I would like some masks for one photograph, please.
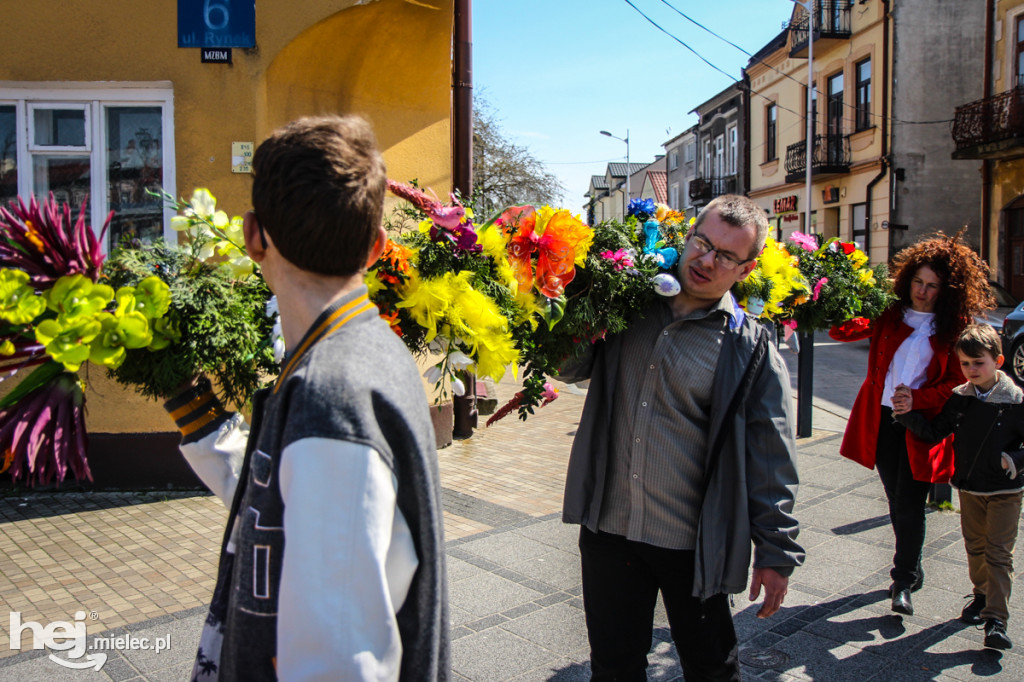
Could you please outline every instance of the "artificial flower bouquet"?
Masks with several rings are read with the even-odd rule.
[[[881,263],[873,267],[867,265],[868,257],[855,243],[842,241],[837,238],[831,238],[820,242],[815,236],[794,232],[788,244],[788,251],[798,255],[799,268],[810,289],[809,296],[791,309],[788,316],[796,325],[797,331],[808,332],[826,330],[855,318],[876,319],[893,303],[894,295],[886,264]]]
[[[69,473],[77,479],[91,478],[86,449],[82,384],[76,372],[88,362],[114,371],[140,354],[163,350],[176,340],[177,332],[167,316],[170,300],[168,287],[156,276],[141,277],[131,284],[123,283],[113,286],[103,281],[104,258],[97,238],[85,222],[85,206],[73,222],[69,205],[57,205],[52,196],[40,205],[33,197],[27,206],[21,200],[0,211],[0,367],[10,375],[33,366],[34,370],[0,402],[0,472],[9,471],[13,478],[35,484],[64,479]]]
[[[206,189],[196,189],[188,202],[164,194],[166,203],[180,213],[171,220],[171,227],[185,237],[182,244],[172,245],[159,240],[150,245],[126,243],[113,251],[103,268],[103,276],[117,287],[154,277],[166,284],[170,294],[168,318],[176,341],[154,353],[143,354],[109,372],[113,379],[147,397],[159,400],[174,393],[182,383],[201,373],[209,377],[223,402],[243,407],[279,368],[274,355],[275,340],[280,347],[281,343],[270,304],[271,294],[254,262],[245,254],[241,217],[228,218],[226,212],[216,209],[216,198]]]
[[[516,409],[522,419],[556,396],[547,379],[591,341],[624,329],[632,315],[646,308],[656,294],[655,281],[666,261],[674,256],[687,226],[681,215],[651,204],[636,205],[627,223],[606,222],[592,228],[566,210],[549,207],[519,206],[508,208],[484,223],[473,223],[473,211],[454,200],[449,205],[413,186],[389,182],[391,193],[408,201],[419,220],[418,227],[390,239],[382,256],[366,276],[371,298],[414,354],[436,352],[443,358],[425,373],[443,397],[465,391],[458,373],[464,369],[500,380],[508,368],[523,368],[523,389],[494,418]]]
[[[98,239],[85,221],[85,206],[73,222],[70,208],[53,200],[18,202],[0,210],[0,365],[9,375],[34,368],[0,403],[0,471],[31,485],[92,477],[88,464],[82,374],[89,363],[104,369],[116,380],[153,399],[171,394],[181,383],[200,372],[214,376],[225,400],[243,405],[274,366],[271,349],[273,320],[263,313],[269,292],[240,248],[240,219],[228,220],[207,190],[197,190],[191,201],[173,204],[184,212],[173,225],[189,234],[186,245],[123,243],[105,258]]]
[[[765,320],[780,321],[791,318],[795,307],[804,303],[810,299],[811,290],[800,269],[799,260],[786,246],[769,237],[764,248],[758,257],[757,264],[748,277],[734,286],[733,293],[741,307],[748,313]]]

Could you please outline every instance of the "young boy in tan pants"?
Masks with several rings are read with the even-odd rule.
[[[1013,578],[1012,557],[1018,529],[1024,484],[1024,453],[1021,449],[1024,438],[1024,394],[1005,373],[998,371],[1004,360],[998,335],[990,325],[972,324],[965,329],[955,346],[967,383],[957,387],[939,415],[930,422],[917,411],[896,415],[896,419],[923,439],[937,441],[954,434],[954,472],[950,483],[958,488],[963,532],[974,599],[962,610],[961,621],[974,624],[984,623],[984,646],[997,649],[1011,649],[1012,643],[1007,633],[1008,605]]]

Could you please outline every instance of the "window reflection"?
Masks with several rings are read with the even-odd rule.
[[[86,118],[84,109],[53,109],[37,108],[33,110],[35,144],[39,146],[82,147],[86,146]]]
[[[33,158],[33,176],[35,195],[41,200],[45,200],[51,192],[57,202],[70,204],[74,213],[78,212],[87,199],[90,188],[90,156],[78,156],[35,154]]]
[[[0,203],[4,204],[16,198],[18,191],[17,160],[16,113],[15,106],[0,106]]]
[[[163,157],[161,139],[161,107],[107,107],[106,112],[106,140],[108,164],[106,180],[109,208],[115,212],[110,228],[110,247],[115,248],[125,239],[137,240],[143,243],[150,243],[163,234],[162,198],[148,193],[159,191],[163,184]]]

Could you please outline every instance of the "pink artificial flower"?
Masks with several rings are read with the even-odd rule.
[[[822,277],[815,285],[813,291],[813,295],[812,300],[817,301],[819,297],[821,289],[828,281],[828,277]]]
[[[634,264],[628,253],[625,249],[620,249],[614,252],[607,250],[600,253],[601,257],[607,260],[611,260],[615,262],[615,270],[620,271],[627,267],[632,267]]]
[[[816,251],[819,247],[814,237],[797,231],[791,235],[790,239],[807,251]]]

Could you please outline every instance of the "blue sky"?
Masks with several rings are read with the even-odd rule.
[[[567,190],[561,205],[579,212],[592,174],[602,174],[608,161],[625,161],[625,143],[599,134],[602,129],[624,138],[629,130],[631,162],[648,162],[664,151],[661,144],[697,122],[689,111],[730,84],[730,80],[653,26],[624,0],[479,0],[473,3],[473,88],[493,105],[507,138],[525,146],[559,178]],[[639,9],[737,80],[749,57],[680,17],[667,3],[750,52],[756,52],[781,30],[782,23],[791,17],[793,2],[784,0],[631,0]]]

